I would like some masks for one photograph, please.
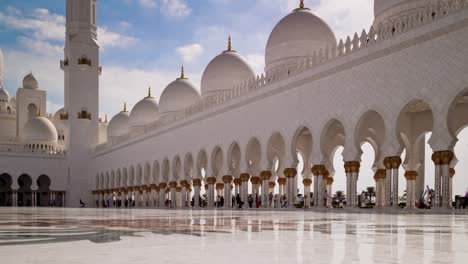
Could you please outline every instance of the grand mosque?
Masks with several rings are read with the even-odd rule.
[[[57,64],[64,72],[64,107],[53,115],[46,112],[46,92],[32,72],[24,77],[22,86],[11,96],[3,86],[3,72],[8,70],[0,50],[0,206],[48,206],[79,207],[81,202],[89,206],[120,206],[106,201],[133,201],[136,207],[200,207],[201,192],[206,193],[206,207],[213,207],[218,196],[225,196],[224,207],[231,208],[233,194],[245,202],[250,194],[262,195],[262,207],[279,206],[269,200],[284,196],[286,201],[294,201],[301,184],[304,190],[305,207],[330,207],[335,171],[344,170],[346,174],[346,207],[358,206],[357,184],[361,165],[361,144],[370,143],[376,153],[372,168],[375,173],[376,208],[398,207],[399,185],[406,185],[406,208],[413,209],[426,185],[424,166],[425,134],[431,133],[429,143],[435,170],[433,207],[448,208],[452,206],[452,178],[456,177],[454,148],[460,131],[468,125],[468,0],[374,0],[375,19],[372,26],[338,41],[328,24],[299,0],[296,8],[275,25],[266,44],[264,73],[258,75],[231,42],[205,68],[199,89],[190,79],[190,73],[183,71],[164,90],[160,98],[153,98],[150,92],[130,109],[125,106],[113,118],[99,118],[99,78],[104,69],[100,67],[97,27],[97,0],[67,0],[64,56]],[[343,147],[344,168],[333,166],[333,156],[339,146]],[[399,182],[400,166],[404,169],[405,183]],[[299,158],[305,164],[299,171]],[[400,158],[405,150],[405,159]]]

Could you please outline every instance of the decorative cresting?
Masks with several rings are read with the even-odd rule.
[[[418,175],[419,174],[415,171],[406,171],[404,177],[405,175],[406,181],[406,190],[407,194],[406,203],[406,208],[409,209],[415,209],[416,207],[416,179]]]
[[[452,150],[442,151],[434,152],[432,156],[435,166],[435,206],[447,208],[452,208],[452,201],[451,192],[452,194],[450,171],[450,164],[454,158],[454,154]]]
[[[376,183],[376,206],[377,208],[381,208],[385,206],[385,186],[386,170],[384,169],[379,169],[375,172],[374,179]]]

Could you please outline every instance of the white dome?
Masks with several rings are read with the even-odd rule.
[[[61,120],[60,115],[65,114],[65,110],[66,109],[62,108],[60,109],[54,113],[53,118],[54,121],[59,121]]]
[[[56,143],[58,139],[57,131],[55,127],[50,120],[45,117],[41,116],[36,116],[26,123],[24,127],[24,139],[26,142],[45,143]]]
[[[130,114],[130,126],[132,127],[139,126],[143,126],[148,124],[156,120],[158,116],[158,108],[157,101],[149,94],[148,96],[138,102],[133,108]]]
[[[9,93],[5,90],[7,89],[2,89],[4,88],[0,86],[0,102],[8,102],[10,98]]]
[[[187,106],[191,104],[201,97],[200,96],[197,91],[194,85],[189,81],[185,78],[178,78],[167,86],[162,93],[160,99],[159,103],[159,107],[160,113],[165,113],[174,112],[182,110]]]
[[[306,8],[298,8],[281,20],[275,27],[269,37],[266,48],[265,61],[266,66],[265,71],[268,72],[276,68],[287,65],[297,63],[297,60],[303,57],[310,56],[321,48],[332,47],[338,45],[335,36],[328,24],[321,19]]]
[[[430,2],[427,0],[374,0],[374,25],[378,25],[381,22],[396,15],[398,15],[403,12],[427,5]]]
[[[23,88],[26,89],[38,89],[39,85],[37,80],[32,73],[30,73],[24,77],[23,80]]]
[[[129,132],[129,121],[130,117],[129,112],[125,109],[113,117],[109,123],[107,130],[108,138],[117,137],[124,135]]]
[[[215,57],[207,66],[204,71],[201,82],[201,95],[209,95],[213,93],[230,89],[235,85],[241,82],[255,78],[255,72],[245,59],[238,53],[234,51],[228,50]]]

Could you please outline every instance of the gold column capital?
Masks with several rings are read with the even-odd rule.
[[[440,155],[441,161],[441,165],[449,165],[453,159],[454,158],[454,154],[453,151],[449,150],[445,150],[447,151],[441,151]]]
[[[233,179],[234,178],[230,175],[226,175],[222,177],[222,181],[227,184],[231,183]]]
[[[276,186],[276,183],[274,182],[269,182],[269,188],[272,189]]]
[[[312,183],[312,180],[310,179],[303,179],[303,185],[307,187],[310,187]]]
[[[264,180],[268,180],[270,179],[272,175],[271,171],[261,171],[260,174],[261,179]]]
[[[167,184],[165,183],[160,183],[159,186],[161,189],[165,189],[167,186]]]
[[[406,171],[404,175],[407,180],[416,180],[416,179],[418,175],[419,174],[415,171]]]
[[[173,181],[174,182],[170,182],[169,185],[170,188],[176,188],[177,186],[177,182]]]
[[[333,177],[329,177],[325,180],[327,180],[327,185],[332,185],[334,182],[334,178]]]
[[[187,188],[190,186],[187,180],[182,180],[180,183],[181,186]]]
[[[318,165],[314,165],[311,170],[312,172],[315,176],[323,176],[325,171],[326,171],[326,167],[324,165],[320,164]]]
[[[250,174],[248,173],[242,173],[240,174],[240,178],[243,182],[247,182],[250,178]]]
[[[206,180],[207,183],[210,184],[215,184],[216,182],[216,178],[214,177],[208,177]]]
[[[201,179],[194,179],[192,180],[193,186],[201,187]]]
[[[285,169],[284,170],[284,174],[286,178],[292,178],[296,176],[297,174],[297,169],[295,168],[287,168]]]
[[[277,182],[278,180],[278,184],[283,185],[287,184],[286,183],[286,178],[278,178]]]
[[[450,173],[449,175],[452,179],[454,177],[456,172],[454,168],[450,168]]]

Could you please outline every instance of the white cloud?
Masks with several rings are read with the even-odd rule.
[[[20,31],[25,35],[22,37],[30,40],[43,41],[58,41],[63,42],[65,35],[65,17],[60,15],[51,13],[46,9],[39,8],[34,10],[31,16],[27,17],[21,15],[21,12],[12,12],[4,13],[0,12],[0,25]],[[102,48],[111,47],[127,47],[136,43],[137,39],[133,37],[113,32],[104,27],[99,27],[98,30],[100,43]]]
[[[157,0],[139,0],[140,5],[141,5],[146,8],[155,8],[157,5]]]
[[[265,63],[264,56],[261,54],[247,54],[245,57],[254,70],[255,70],[256,74],[259,74],[264,72]]]
[[[169,15],[170,16],[180,17],[189,15],[191,13],[191,9],[187,6],[186,0],[161,0],[161,11],[165,14]]]
[[[203,46],[197,43],[193,43],[195,44],[191,44],[183,46],[177,48],[176,51],[182,59],[183,63],[189,63],[200,57],[203,54],[204,50]]]
[[[336,36],[339,40],[341,38],[345,39],[348,35],[352,38],[356,31],[359,35],[364,28],[367,32],[373,21],[373,9],[372,0],[355,0],[351,1],[335,0],[321,0],[319,5],[313,8],[313,11],[323,18],[331,26],[334,31]]]

